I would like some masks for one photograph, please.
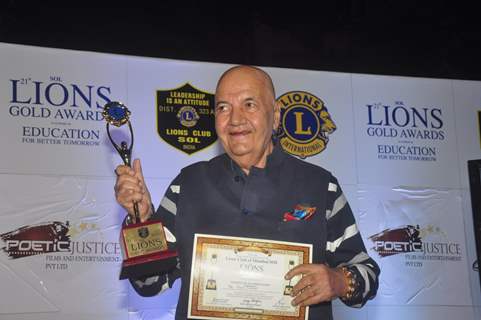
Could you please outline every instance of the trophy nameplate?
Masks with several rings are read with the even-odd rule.
[[[122,227],[120,243],[122,248],[123,260],[119,279],[134,278],[132,279],[168,272],[177,266],[177,252],[169,249],[166,238],[163,226],[161,222],[153,219],[145,222],[140,222],[138,207],[137,203],[134,203],[134,217],[127,215],[126,222]],[[134,138],[131,123],[129,119],[131,113],[126,106],[119,102],[109,102],[104,107],[103,114],[104,118],[107,122],[106,126],[108,136],[112,144],[121,157],[125,165],[131,166],[131,157]],[[122,141],[120,145],[115,142],[110,133],[110,124],[120,128],[123,124],[128,124],[130,135],[130,146],[126,141]]]

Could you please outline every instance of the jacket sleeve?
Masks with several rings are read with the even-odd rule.
[[[158,219],[162,222],[168,245],[170,250],[176,250],[177,244],[175,234],[175,219],[177,211],[177,203],[180,192],[180,174],[171,182],[164,195],[157,210],[150,219]],[[159,274],[137,279],[129,279],[131,284],[137,293],[142,296],[153,296],[163,292],[172,286],[176,279],[180,277],[180,267],[179,260],[177,260],[177,267],[167,273]]]
[[[354,274],[357,284],[356,289],[351,299],[348,300],[342,299],[345,304],[352,307],[361,307],[369,300],[375,297],[378,287],[378,279],[380,272],[379,266],[367,253],[360,233],[351,209],[336,179],[331,176],[328,191],[326,216],[327,220],[327,232],[326,255],[329,267],[345,267]]]

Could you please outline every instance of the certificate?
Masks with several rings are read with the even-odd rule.
[[[196,319],[260,319],[264,320],[279,319],[289,320],[294,319],[308,319],[308,307],[291,306],[292,299],[291,294],[293,287],[301,277],[297,276],[290,280],[284,280],[285,273],[299,264],[312,263],[312,245],[307,244],[265,240],[257,239],[196,234],[194,240],[189,296],[188,317]]]

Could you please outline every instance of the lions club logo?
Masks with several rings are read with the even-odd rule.
[[[328,135],[332,133],[336,130],[336,126],[330,116],[326,107],[321,99],[310,93],[302,91],[291,91],[280,96],[277,100],[281,105],[281,121],[278,134],[279,142],[283,149],[287,152],[303,159],[318,154],[324,150],[329,140]]]
[[[195,126],[198,120],[199,120],[199,116],[194,108],[190,106],[182,106],[177,114],[177,117],[182,125],[189,128]]]
[[[159,135],[165,142],[179,150],[189,155],[201,150],[211,145],[218,139],[215,130],[214,95],[195,88],[190,83],[186,83],[179,88],[164,90],[157,90],[157,130]]]

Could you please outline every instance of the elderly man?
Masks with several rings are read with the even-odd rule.
[[[170,185],[155,214],[150,195],[144,181],[139,160],[134,161],[133,169],[120,165],[116,170],[118,176],[115,188],[117,200],[129,213],[133,215],[133,201],[138,204],[142,222],[154,216],[163,220],[169,240],[175,245],[180,257],[177,268],[168,273],[131,281],[136,291],[145,296],[154,295],[170,287],[177,278],[181,277],[182,283],[175,319],[186,319],[187,315],[192,253],[194,234],[201,233],[313,244],[313,263],[298,265],[285,274],[287,280],[302,273],[302,277],[292,290],[292,305],[310,306],[309,319],[332,319],[331,300],[339,297],[346,305],[359,307],[375,296],[378,286],[379,267],[367,254],[352,213],[337,181],[328,171],[290,156],[274,143],[273,132],[277,131],[280,120],[280,105],[276,103],[273,83],[268,74],[258,68],[247,66],[237,66],[226,71],[221,77],[216,87],[215,123],[217,133],[226,153],[216,157],[209,161],[196,163],[183,169]],[[299,204],[305,205],[316,210],[309,220],[283,221],[283,214]]]

